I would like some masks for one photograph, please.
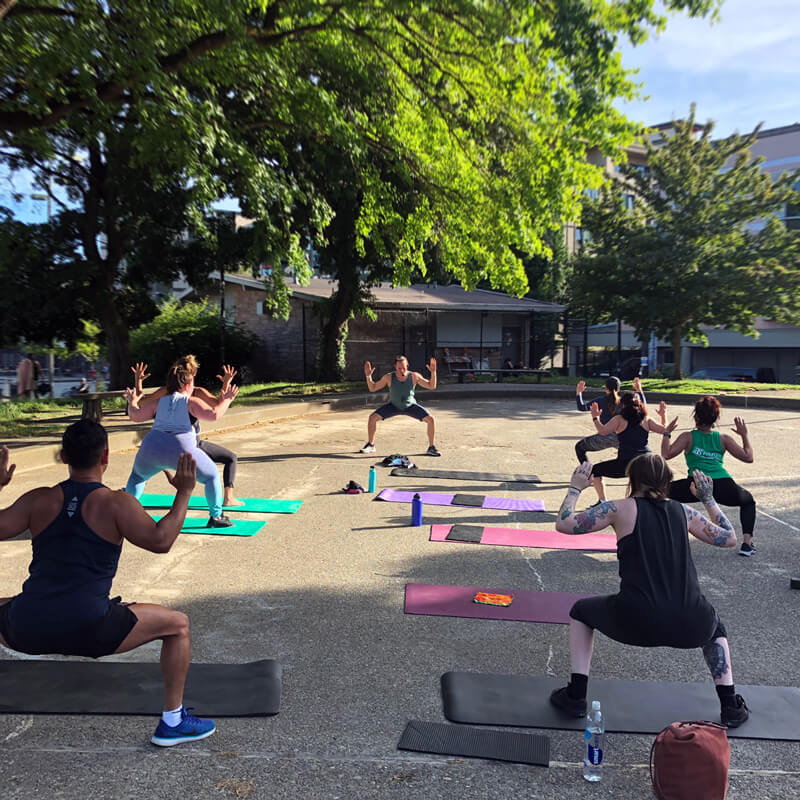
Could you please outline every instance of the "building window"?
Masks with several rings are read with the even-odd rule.
[[[624,193],[623,197],[624,209],[631,211],[634,207],[634,195],[629,193]]]
[[[580,250],[586,244],[590,241],[590,236],[589,232],[581,227],[575,227],[575,239],[576,249]]]
[[[264,315],[265,311],[264,310],[264,301],[257,301],[256,307],[257,305],[256,311],[257,315]]]

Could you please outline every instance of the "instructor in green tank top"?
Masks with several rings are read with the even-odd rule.
[[[394,372],[387,373],[377,381],[372,380],[374,369],[369,361],[365,362],[364,369],[368,388],[371,393],[388,387],[390,400],[368,416],[368,442],[361,448],[360,453],[374,453],[376,450],[374,442],[378,422],[399,415],[409,416],[426,423],[429,445],[426,454],[430,456],[441,456],[435,445],[435,421],[433,416],[415,400],[415,390],[418,385],[433,391],[437,388],[436,358],[431,358],[427,366],[430,376],[428,380],[419,373],[410,371],[407,358],[403,355],[396,355],[394,362]]]

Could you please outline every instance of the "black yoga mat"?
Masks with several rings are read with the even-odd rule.
[[[0,665],[0,713],[159,715],[163,704],[163,681],[158,663],[13,660],[1,660]],[[281,665],[275,660],[262,660],[254,662],[235,664],[191,664],[184,694],[184,705],[195,709],[196,715],[211,717],[264,716],[278,714],[280,706],[281,684]]]
[[[483,535],[483,526],[479,526],[466,524],[454,524],[445,539],[449,540],[467,542],[480,543]]]
[[[458,493],[453,496],[452,504],[460,506],[482,507],[485,497],[484,495],[464,494],[458,494]]]
[[[419,721],[409,721],[398,744],[397,749],[439,754],[490,759],[541,766],[549,766],[550,738],[546,736],[516,732],[477,729],[469,727]]]
[[[442,676],[441,683],[445,717],[452,722],[504,726],[583,730],[585,720],[566,717],[548,701],[551,691],[566,684],[568,678],[450,672]],[[712,682],[690,683],[594,679],[590,677],[588,700],[601,700],[607,730],[614,732],[655,734],[672,722],[684,720],[706,720],[719,723],[719,703]],[[737,685],[736,689],[745,699],[751,712],[748,720],[738,728],[728,730],[728,737],[774,740],[800,741],[800,688],[790,687]]]
[[[396,467],[389,473],[393,476],[438,479],[446,479],[476,481],[520,483],[540,483],[541,479],[535,475],[508,474],[442,470]]]

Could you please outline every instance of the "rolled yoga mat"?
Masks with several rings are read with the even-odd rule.
[[[391,470],[391,476],[434,479],[446,479],[475,481],[521,483],[541,483],[541,479],[535,475],[508,474],[442,470],[396,467]]]
[[[250,537],[255,535],[266,525],[266,521],[254,520],[244,520],[234,519],[232,526],[220,528],[208,527],[208,517],[198,518],[186,517],[181,530],[181,534],[197,534],[220,535]],[[152,516],[157,522],[163,516]]]
[[[515,732],[478,729],[466,726],[418,721],[409,721],[398,744],[398,749],[420,752],[490,759],[541,766],[549,766],[550,740],[547,736]]]
[[[540,500],[530,500],[515,498],[503,498],[478,495],[463,495],[442,493],[414,492],[389,489],[384,489],[375,499],[391,502],[411,503],[415,493],[419,494],[423,505],[457,506],[462,505],[480,507],[484,509],[490,509],[520,511],[544,511],[544,503]],[[456,502],[457,497],[461,502]]]
[[[567,717],[549,702],[549,693],[567,683],[569,675],[560,677],[449,672],[442,676],[441,686],[445,718],[460,723],[573,730],[584,730],[586,720]],[[607,731],[629,733],[656,734],[673,721],[705,720],[720,722],[719,702],[711,679],[702,683],[691,683],[595,679],[590,675],[587,700],[600,700]],[[736,689],[745,699],[750,710],[750,718],[739,727],[726,730],[728,737],[774,740],[800,741],[800,687],[737,685]]]
[[[158,716],[163,706],[163,682],[159,663],[114,662],[101,660],[89,662],[43,660],[0,660],[0,712],[7,713],[151,715]],[[189,669],[184,696],[184,705],[195,709],[198,716],[217,717],[264,716],[278,714],[280,707],[282,670],[279,662],[271,659],[238,664],[192,664]]]
[[[569,623],[569,611],[576,600],[594,595],[553,593],[525,590],[493,589],[484,586],[472,587],[408,583],[405,588],[404,613],[410,614],[563,624]],[[477,603],[472,600],[478,592],[513,595],[513,600],[509,606],[497,606]]]
[[[227,510],[249,513],[284,513],[293,514],[299,509],[303,501],[261,498],[240,498],[245,504],[240,506],[222,506]],[[138,499],[144,508],[170,508],[174,500],[174,495],[166,494],[144,494]],[[188,508],[194,510],[199,509],[208,510],[208,504],[205,496],[195,495],[190,498]]]
[[[578,535],[565,534],[554,531],[518,529],[455,524],[457,525],[431,525],[430,541],[441,541],[471,542],[488,545],[531,547],[564,550],[603,551],[616,552],[617,546],[616,534],[610,533],[593,533]]]

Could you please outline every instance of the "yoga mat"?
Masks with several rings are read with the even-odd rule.
[[[441,470],[397,467],[392,469],[390,475],[401,477],[412,477],[436,479],[446,479],[476,481],[499,482],[540,483],[541,479],[535,475],[508,474]]]
[[[248,537],[253,536],[257,533],[265,526],[266,522],[257,520],[243,520],[233,519],[233,526],[221,528],[215,528],[207,527],[208,517],[200,518],[194,518],[186,517],[180,534],[199,534],[216,535],[239,536]],[[160,520],[162,516],[152,516],[156,521]]]
[[[0,713],[93,714],[142,715],[158,716],[163,706],[163,683],[159,663],[143,663],[100,661],[85,662],[44,660],[0,660]],[[195,709],[196,715],[211,717],[267,716],[277,714],[280,708],[281,682],[281,665],[272,659],[238,664],[192,664],[189,669],[184,696],[184,705]]]
[[[477,729],[469,727],[419,721],[410,721],[405,728],[397,747],[401,750],[490,759],[541,766],[549,766],[550,739],[546,736],[516,732]]]
[[[384,489],[375,499],[391,502],[398,502],[411,503],[414,494],[419,494],[423,504],[447,506],[459,504],[453,499],[459,496],[451,493],[410,492],[402,490]],[[483,497],[481,508],[520,511],[544,511],[544,503],[540,500],[528,500],[516,498],[505,498],[469,495],[460,495],[467,498]],[[468,505],[477,505],[471,500]]]
[[[518,529],[467,525],[431,525],[430,541],[451,541],[474,542],[490,545],[532,547],[563,550],[603,551],[616,552],[617,541],[614,533],[593,533],[578,535],[563,534],[555,531]],[[482,532],[477,540],[478,532]]]
[[[293,514],[299,509],[303,501],[261,498],[240,498],[246,504],[241,506],[222,506],[228,510],[248,513],[284,513]],[[149,508],[170,508],[174,500],[174,495],[166,494],[143,494],[139,499],[142,506]],[[188,509],[199,509],[208,510],[208,505],[205,496],[194,495],[189,499]]]
[[[504,726],[583,730],[585,720],[567,717],[549,702],[550,691],[566,684],[569,676],[554,677],[450,672],[442,676],[441,683],[445,717],[454,722]],[[656,734],[671,722],[686,720],[706,720],[719,723],[719,702],[711,679],[702,683],[691,683],[595,679],[589,678],[588,700],[600,699],[607,731],[629,733]],[[728,737],[773,740],[800,741],[800,688],[789,687],[742,685],[737,683],[736,689],[745,699],[750,710],[750,718],[738,728],[727,729]]]
[[[576,600],[594,595],[582,594],[566,594],[535,591],[488,588],[484,586],[470,587],[408,583],[405,588],[404,613],[411,614],[550,623],[567,624],[569,620],[569,611]],[[489,605],[472,602],[477,592],[513,595],[513,602],[507,607]]]

